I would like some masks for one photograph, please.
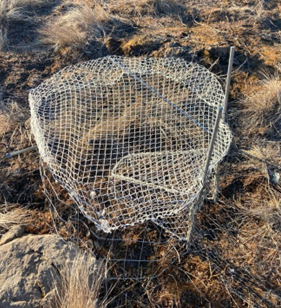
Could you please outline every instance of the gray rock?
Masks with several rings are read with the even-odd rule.
[[[25,226],[18,225],[14,225],[16,226],[11,227],[11,229],[2,236],[0,240],[0,246],[9,242],[15,239],[16,238],[18,238],[23,235],[23,234],[25,230]]]
[[[55,285],[59,284],[60,280],[60,272],[64,266],[71,266],[72,262],[81,251],[78,247],[71,243],[67,243],[60,237],[56,235],[26,235],[0,246],[0,308],[34,308],[45,307],[46,302],[51,302],[54,291]]]

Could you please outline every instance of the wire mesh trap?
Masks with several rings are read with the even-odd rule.
[[[141,277],[155,273],[151,265],[162,262],[160,267],[179,257],[179,251],[188,244],[195,216],[204,195],[209,191],[209,183],[216,166],[228,152],[231,140],[231,134],[227,125],[217,117],[219,108],[223,106],[225,96],[216,76],[203,67],[180,59],[128,58],[110,56],[65,68],[30,92],[29,99],[31,111],[31,125],[44,167],[69,195],[84,216],[94,224],[92,231],[97,242],[102,241],[97,250],[106,251],[112,261],[121,262],[123,266],[121,275]]]

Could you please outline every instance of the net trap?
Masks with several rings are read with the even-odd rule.
[[[69,67],[62,70],[30,92],[29,99],[31,111],[31,125],[44,167],[68,194],[80,211],[94,226],[91,230],[97,244],[94,248],[95,253],[103,257],[107,257],[117,265],[114,275],[118,277],[143,277],[156,275],[172,262],[180,258],[181,252],[187,249],[195,217],[205,195],[209,192],[211,179],[218,164],[227,153],[231,142],[231,132],[221,116],[225,98],[222,88],[215,75],[203,67],[193,63],[188,64],[183,59],[129,58],[110,56]]]

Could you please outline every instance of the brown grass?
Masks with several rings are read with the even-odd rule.
[[[48,22],[39,32],[41,35],[41,42],[44,44],[49,45],[56,51],[63,47],[71,46],[74,47],[84,47],[91,40],[101,40],[104,36],[107,28],[106,23],[110,21],[111,17],[99,4],[93,9],[86,4],[83,4],[70,9],[62,16],[54,20]]]
[[[9,119],[7,115],[7,113],[6,115],[3,111],[1,112],[0,113],[0,135],[2,136],[11,129],[11,124]]]
[[[106,298],[101,299],[99,298],[102,285],[106,277],[106,263],[101,262],[97,265],[89,255],[81,252],[81,254],[77,256],[70,267],[65,267],[61,272],[61,283],[56,287],[55,306],[57,308],[105,308],[108,302]]]
[[[157,16],[161,15],[170,14],[174,15],[179,14],[182,10],[181,2],[177,0],[138,0],[140,1],[132,0],[122,0],[117,3],[111,3],[110,8],[113,12],[132,15],[140,17],[146,15],[150,15]]]
[[[245,214],[250,218],[254,218],[253,219],[257,218],[263,222],[264,224],[264,230],[267,231],[265,230],[272,232],[272,235],[279,235],[279,231],[278,233],[276,229],[274,231],[274,225],[279,224],[281,223],[281,202],[278,195],[272,190],[273,189],[269,187],[267,188],[266,189],[266,194],[264,195],[265,199],[264,202],[259,202],[258,204],[254,202],[252,203],[248,209],[244,209]]]
[[[277,63],[278,65],[281,61],[281,45],[279,44],[275,44],[272,46],[262,46],[261,51],[260,49],[261,58],[267,66],[268,65],[277,67]]]
[[[40,32],[42,36],[41,42],[44,44],[49,45],[56,51],[63,47],[72,46],[83,46],[85,43],[85,33],[81,33],[77,31],[71,27],[67,26],[60,26],[51,22],[45,26]]]
[[[11,204],[5,203],[1,205],[0,206],[0,230],[2,229],[6,230],[10,229],[13,225],[26,225],[31,223],[31,219],[30,212],[26,209],[22,207],[21,207],[17,204]]]
[[[281,115],[280,116],[281,104],[281,81],[279,75],[272,77],[267,76],[264,80],[262,80],[259,87],[257,91],[255,91],[244,100],[240,103],[243,109],[243,113],[245,114],[245,120],[246,120],[244,124],[249,132],[254,132],[264,135],[262,134],[268,133],[266,134],[275,133],[272,131],[280,129],[275,126],[280,125]]]
[[[28,127],[28,120],[30,116],[27,109],[22,107],[19,103],[13,100],[10,100],[5,103],[4,107],[0,113],[1,117],[6,120],[0,124],[0,129],[3,133],[11,132],[9,139],[9,145],[12,146],[16,145],[17,148],[23,147],[32,142],[32,137],[30,129]]]
[[[3,0],[0,3],[0,24],[4,22],[8,21],[12,19],[20,19],[22,18],[22,14],[20,12],[17,1]]]
[[[23,9],[25,6],[30,5],[42,5],[44,2],[44,0],[1,0],[0,5],[0,24],[4,22],[7,22],[11,20],[21,20],[27,17]]]
[[[239,214],[237,217],[237,222],[239,225],[239,232],[238,239],[241,244],[240,247],[240,255],[248,256],[246,260],[248,259],[249,265],[252,265],[252,269],[261,276],[265,276],[270,272],[276,272],[280,267],[281,263],[280,240],[281,211],[280,194],[274,190],[269,186],[265,185],[263,191],[259,191],[263,196],[263,200],[254,200],[253,198],[245,200],[236,200],[236,205],[239,210]],[[270,279],[270,281],[274,281],[274,279]]]

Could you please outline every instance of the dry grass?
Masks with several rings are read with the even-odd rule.
[[[278,147],[278,143],[267,144],[255,145],[248,150],[243,150],[242,153],[248,159],[248,163],[246,162],[243,163],[244,168],[247,167],[248,169],[253,171],[251,175],[246,178],[244,182],[246,186],[256,181],[260,181],[263,179],[267,179],[268,184],[272,185],[275,189],[277,191],[281,192],[281,182],[280,178],[281,172],[281,158],[279,154],[280,152],[280,144]]]
[[[102,25],[103,22],[107,22],[110,18],[108,13],[99,5],[93,9],[87,5],[80,5],[69,10],[65,15],[60,18],[60,23],[63,25],[68,25],[72,24],[77,30],[86,31],[90,31],[97,38],[102,36],[104,29]]]
[[[256,21],[258,21],[262,20],[265,16],[265,11],[264,7],[265,3],[265,0],[255,0],[254,3],[254,10],[253,8],[254,14]]]
[[[39,6],[43,4],[45,0],[1,0],[0,3],[0,51],[7,49],[10,38],[10,34],[15,26],[14,24],[17,23],[28,22],[29,25],[34,24],[34,16],[30,16],[30,6]],[[20,32],[22,35],[22,28]],[[13,33],[11,36],[14,37]]]
[[[234,302],[229,307],[243,307],[244,305],[248,307],[277,307],[280,296],[277,291],[280,287],[280,267],[281,263],[280,242],[281,210],[280,193],[275,190],[263,180],[251,184],[251,192],[245,186],[245,192],[238,195],[233,201],[225,199],[226,203],[221,208],[216,204],[207,209],[205,208],[201,214],[207,218],[207,224],[211,224],[212,228],[215,232],[216,240],[208,242],[209,247],[202,245],[213,252],[206,256],[210,261],[210,268],[211,274],[207,281],[208,273],[200,275],[202,270],[198,273],[190,272],[197,277],[201,277],[202,283],[197,285],[205,296],[208,296],[207,287],[215,288],[211,283],[217,283],[226,290],[222,293],[228,292]],[[202,224],[199,228],[207,228]],[[203,288],[203,281],[206,286]],[[215,273],[212,274],[213,268]],[[204,249],[202,253],[204,256]]]
[[[256,144],[254,145],[250,148],[242,152],[249,160],[249,165],[257,166],[258,161],[265,164],[279,166],[281,162],[281,158],[279,155],[280,149],[277,143],[274,147],[274,143],[272,144],[262,144],[260,145]]]
[[[262,46],[261,50],[260,51],[260,56],[261,58],[264,62],[267,65],[275,67],[278,69],[278,65],[280,65],[281,59],[281,45],[279,44],[274,44],[271,46]]]
[[[42,38],[41,42],[44,44],[49,45],[56,51],[63,47],[72,46],[83,46],[85,43],[85,35],[84,33],[80,33],[71,27],[65,26],[60,27],[59,25],[51,23],[49,23],[41,30],[40,31]]]
[[[241,244],[240,247],[240,256],[244,255],[248,261],[248,265],[251,265],[253,270],[261,276],[270,277],[270,272],[278,272],[281,264],[281,260],[280,243],[281,209],[280,194],[274,190],[269,186],[265,186],[263,191],[258,192],[263,194],[263,199],[255,201],[253,198],[246,200],[236,200],[236,205],[239,210],[239,214],[237,217],[237,223],[239,223],[239,232],[238,239]],[[272,276],[269,282],[275,280]]]
[[[12,19],[20,19],[22,18],[22,14],[20,12],[17,1],[3,0],[0,3],[0,24],[1,24]]]
[[[10,147],[17,146],[15,147],[27,146],[27,144],[32,142],[31,132],[28,126],[28,120],[30,116],[29,112],[28,112],[27,108],[23,108],[19,103],[13,100],[7,100],[1,107],[0,118],[4,120],[0,122],[0,133],[2,133],[3,138],[0,138],[0,142],[4,142],[5,138],[4,134],[10,132],[9,137],[8,143]]]
[[[11,122],[9,120],[7,115],[1,112],[0,113],[0,136],[2,136],[11,129]]]
[[[110,9],[114,12],[119,12],[117,13],[132,15],[140,17],[146,15],[151,15],[156,16],[168,14],[173,14],[175,15],[182,11],[182,7],[180,1],[174,0],[138,0],[140,1],[132,0],[122,0],[117,3],[110,3]]]
[[[41,42],[44,44],[49,45],[56,51],[63,47],[71,46],[82,47],[88,44],[92,40],[100,40],[102,39],[107,28],[107,24],[111,18],[109,14],[104,10],[102,6],[98,5],[93,9],[86,4],[71,8],[62,16],[46,24],[39,32],[41,35]]]
[[[11,204],[5,203],[1,205],[0,206],[0,230],[2,229],[6,230],[10,229],[13,225],[26,225],[31,223],[31,219],[30,212],[24,208],[19,206],[18,204]]]
[[[246,211],[244,208],[245,214],[251,218],[257,218],[263,222],[265,226],[264,230],[270,231],[279,235],[279,233],[274,226],[276,227],[276,224],[281,224],[281,200],[280,200],[278,195],[269,187],[266,189],[266,193],[264,197],[267,197],[266,200],[262,200],[265,202],[260,202],[256,205],[254,201]]]
[[[106,298],[100,299],[99,298],[102,285],[106,277],[106,263],[101,262],[97,265],[89,255],[81,252],[81,254],[77,256],[70,267],[65,267],[61,272],[61,283],[56,288],[55,307],[60,308],[99,308],[106,307],[108,302]]]
[[[242,4],[238,3],[233,5],[227,6],[224,9],[229,12],[234,14],[234,16],[236,16],[241,19],[245,19],[252,22],[254,24],[253,25],[261,21],[266,17],[267,13],[265,10],[264,5],[264,0],[254,0],[250,6],[247,2],[246,6],[242,1]]]
[[[249,132],[255,132],[263,135],[265,133],[269,134],[275,131],[280,131],[281,126],[280,122],[281,118],[280,112],[281,108],[281,83],[279,75],[274,77],[266,77],[257,88],[259,89],[255,91],[242,102],[241,103],[243,110],[245,122],[244,124]]]
[[[253,26],[257,23],[261,21],[266,17],[267,13],[264,8],[264,1],[262,0],[255,0],[249,5],[246,1],[246,3],[242,1],[240,2],[234,3],[233,2],[231,6],[229,3],[221,6],[217,5],[208,10],[201,12],[204,14],[209,14],[209,21],[212,16],[219,16],[224,13],[229,15],[229,18],[233,19],[242,20],[242,19],[252,23],[254,25]]]
[[[8,6],[11,7],[21,7],[30,5],[34,6],[35,5],[39,5],[39,6],[49,1],[43,0],[4,0],[2,1],[8,3]],[[49,2],[51,2],[50,0]]]
[[[32,5],[42,5],[44,2],[44,0],[1,0],[0,5],[0,24],[4,22],[7,22],[11,20],[21,20],[25,18],[26,18],[25,12],[22,10],[25,6]]]

